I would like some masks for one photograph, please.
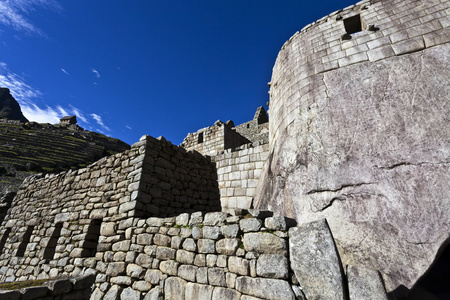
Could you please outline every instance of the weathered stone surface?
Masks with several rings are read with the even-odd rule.
[[[212,294],[212,298],[210,299],[217,300],[225,299],[230,300],[236,300],[240,299],[241,293],[240,293],[233,289],[224,288],[220,287],[215,287],[213,292]]]
[[[228,267],[230,272],[236,273],[236,274],[245,276],[248,275],[249,271],[249,264],[248,260],[242,258],[231,256],[228,260]]]
[[[352,300],[360,299],[363,300],[386,300],[388,299],[381,276],[377,270],[370,269],[362,267],[352,266],[347,266],[347,273],[349,293],[349,299]]]
[[[237,252],[236,251],[238,248],[240,241],[239,239],[231,238],[225,238],[216,242],[216,249],[217,253],[225,255],[233,255]]]
[[[185,299],[185,289],[187,282],[184,280],[180,278],[176,277],[170,277],[165,280],[164,289],[164,298],[167,300],[174,300]]]
[[[186,287],[185,296],[185,300],[211,300],[212,294],[214,288],[212,286],[193,283],[187,283]]]
[[[216,226],[225,225],[226,217],[227,219],[227,214],[222,212],[210,212],[212,213],[207,213],[204,218],[203,224],[206,226]]]
[[[288,282],[283,280],[276,279],[254,278],[249,277],[245,276],[241,276],[236,279],[236,290],[242,293],[257,297],[264,298],[262,299],[284,300],[295,299],[295,296]]]
[[[196,272],[198,268],[198,267],[190,265],[181,265],[178,269],[178,276],[188,281],[195,282],[196,280]]]
[[[310,76],[302,82],[301,76],[294,77],[303,60],[298,54],[298,48],[308,36],[303,34],[292,40],[288,47],[281,51],[274,69],[271,91],[271,114],[270,125],[272,145],[254,201],[254,207],[273,210],[276,214],[294,217],[300,224],[326,218],[332,231],[344,265],[369,265],[382,273],[388,292],[402,285],[410,288],[432,263],[438,250],[447,239],[450,228],[450,182],[449,177],[450,121],[450,103],[447,98],[450,93],[450,43],[440,45],[417,52],[379,60],[373,63],[364,62]]]
[[[177,271],[178,269],[179,263],[176,262],[172,260],[168,261],[164,261],[160,263],[160,270],[164,273],[168,274],[169,275],[177,275]]]
[[[161,298],[161,291],[160,287],[156,287],[154,288],[148,292],[146,296],[145,296],[143,300],[160,300]]]
[[[288,270],[289,270],[287,258],[285,256],[276,254],[262,254],[257,261],[256,272],[258,276],[269,278],[275,278],[286,279],[288,276]]]
[[[222,268],[209,268],[208,271],[208,280],[210,285],[217,286],[226,286],[226,279],[225,274]]]
[[[157,285],[163,277],[163,275],[161,271],[152,269],[150,269],[146,271],[145,277],[144,277],[146,281],[154,285]]]
[[[239,224],[240,228],[244,233],[247,232],[254,232],[259,231],[262,225],[262,221],[260,219],[254,218],[247,218],[249,219],[244,219],[240,220]]]
[[[337,251],[331,233],[325,220],[321,220],[298,227],[294,227],[289,230],[290,241],[289,248],[291,267],[304,291],[305,295],[308,299],[331,299],[329,300],[345,299],[343,281],[343,273]]]
[[[285,254],[287,250],[286,242],[281,238],[278,237],[273,234],[265,232],[260,232],[256,233],[245,233],[243,240],[244,247],[246,251],[252,251],[260,253],[277,254]]]
[[[214,240],[206,239],[200,239],[197,244],[198,248],[198,252],[201,253],[205,254],[208,253],[215,253],[215,244]]]
[[[109,263],[107,268],[106,275],[111,276],[115,276],[126,273],[125,272],[125,270],[126,266],[124,262],[115,262],[113,263]]]
[[[131,287],[128,287],[123,290],[120,296],[120,299],[123,300],[140,300],[141,296],[140,298],[141,293],[138,291],[133,290]]]
[[[117,300],[119,296],[119,291],[120,293],[121,289],[118,285],[113,285],[104,296],[103,300]]]

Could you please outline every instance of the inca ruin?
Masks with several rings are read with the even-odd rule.
[[[389,0],[365,0],[328,15],[297,32],[282,46],[272,71],[269,110],[259,107],[251,121],[237,125],[219,120],[210,126],[188,134],[181,145],[174,145],[163,137],[144,136],[126,151],[105,157],[86,167],[54,174],[27,177],[15,196],[8,194],[2,198],[0,236],[0,282],[52,279],[42,286],[18,290],[0,290],[0,299],[232,299],[243,300],[266,299],[337,299],[350,300],[373,299],[418,299],[418,286],[443,256],[447,261],[450,226],[450,178],[449,167],[450,145],[450,0],[411,1]],[[444,299],[450,295],[448,288],[434,298]]]

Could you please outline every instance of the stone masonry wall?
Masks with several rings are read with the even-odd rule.
[[[96,265],[90,265],[97,273],[96,287],[91,299],[115,299],[120,295],[121,299],[158,299],[159,295],[166,299],[254,299],[249,296],[267,299],[294,299],[294,292],[291,286],[293,276],[288,263],[288,239],[287,231],[292,224],[284,217],[273,217],[267,212],[253,211],[247,215],[232,216],[221,212],[182,214],[176,217],[164,218],[133,219],[111,224],[104,224],[101,231],[103,239],[116,240],[113,244],[98,252]],[[118,230],[125,230],[125,235],[118,234]],[[300,288],[294,286],[298,293]]]
[[[448,0],[410,1],[397,0],[385,1],[363,1],[331,14],[307,26],[292,36],[282,47],[273,70],[270,92],[271,98],[270,107],[271,117],[269,126],[271,150],[277,140],[277,136],[302,113],[300,108],[302,103],[309,103],[312,110],[314,107],[313,98],[327,98],[325,82],[316,78],[325,72],[358,63],[368,61],[372,62],[417,51],[437,45],[450,42],[450,13]],[[346,34],[344,20],[359,14],[361,18],[362,31],[347,35],[347,39],[342,37]],[[293,72],[295,80],[282,77]]]
[[[240,146],[249,142],[248,140],[236,132],[228,123],[226,124],[220,121],[216,121],[214,125],[206,128],[203,128],[194,133],[189,133],[181,145],[184,148],[189,151],[194,150],[204,155],[216,155],[219,151]]]
[[[255,195],[256,187],[262,171],[263,165],[268,155],[269,144],[265,144],[259,145],[247,144],[235,149],[229,149],[215,156],[211,157],[216,164],[222,211],[229,212],[237,208],[242,209],[247,209],[251,208],[253,198]]]
[[[128,151],[104,158],[85,168],[40,178],[36,176],[27,178],[14,199],[0,230],[1,237],[0,244],[0,281],[10,281],[53,277],[61,275],[76,276],[82,271],[84,261],[80,258],[90,258],[90,263],[95,263],[96,252],[114,241],[99,239],[102,223],[117,222],[134,216],[145,217],[158,215],[169,216],[183,211],[204,210],[202,211],[220,210],[220,205],[214,164],[197,153],[188,152],[163,140],[159,140],[146,136]],[[119,237],[125,231],[118,230]]]

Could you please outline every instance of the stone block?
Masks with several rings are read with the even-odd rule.
[[[249,232],[255,232],[260,230],[262,225],[262,221],[260,219],[256,218],[249,218],[247,219],[243,219],[239,221],[239,226],[240,228],[244,233]]]
[[[144,277],[145,281],[149,282],[150,284],[155,285],[159,284],[161,279],[163,279],[163,275],[161,271],[159,270],[152,269],[148,269],[145,274]]]
[[[220,240],[216,242],[216,249],[217,253],[225,255],[235,255],[237,249],[238,249],[240,242],[240,240],[235,238],[226,238]]]
[[[198,252],[202,254],[215,253],[215,242],[214,240],[206,239],[199,239],[197,243],[198,251]]]
[[[245,276],[249,274],[249,263],[247,259],[245,259],[233,256],[230,256],[228,260],[228,268],[230,272]]]
[[[156,248],[156,258],[160,260],[171,260],[175,259],[176,253],[177,251],[168,247],[165,247],[161,246]]]
[[[382,47],[371,50],[367,52],[369,59],[369,61],[373,62],[376,61],[387,58],[387,57],[391,57],[395,55],[394,50],[393,50],[391,45],[387,45]]]
[[[214,288],[212,286],[200,284],[192,283],[187,283],[186,286],[185,296],[185,300],[211,300],[212,294]]]
[[[251,252],[251,251],[259,253],[274,254],[280,254],[285,255],[287,252],[287,247],[285,239],[280,238],[273,234],[266,232],[259,232],[257,233],[245,233],[243,240],[244,248],[247,252]]]
[[[191,251],[195,252],[197,249],[197,245],[194,239],[190,238],[187,238],[183,243],[182,248],[185,250]]]
[[[159,264],[159,269],[164,273],[169,275],[176,276],[178,272],[179,263],[172,260],[168,260],[170,261],[164,261]]]
[[[204,226],[203,229],[203,238],[208,239],[216,240],[218,239],[222,236],[220,231],[220,227],[216,226]]]
[[[268,278],[272,278],[287,279],[288,277],[288,270],[289,270],[287,258],[285,256],[276,254],[263,254],[258,257],[256,268],[256,272],[257,276]]]
[[[123,241],[115,243],[112,246],[112,250],[115,251],[128,251],[130,249],[131,241],[129,240],[125,240],[127,241]]]
[[[128,264],[126,270],[126,274],[131,277],[140,279],[143,278],[145,271],[142,267],[136,264]]]
[[[235,224],[230,224],[232,225],[226,225],[221,227],[220,226],[222,235],[226,238],[234,238],[238,236],[239,232],[239,225]],[[229,217],[228,219],[227,217],[227,223],[228,221]]]
[[[196,281],[199,283],[208,284],[208,268],[206,267],[199,267],[197,270],[196,277]]]
[[[141,254],[138,255],[136,259],[136,264],[145,268],[151,268],[153,260],[153,259],[150,255],[141,253]]]
[[[184,280],[180,278],[176,277],[170,277],[165,280],[164,287],[164,299],[167,300],[174,300],[185,299],[185,291],[187,282]]]
[[[169,246],[171,242],[171,238],[168,236],[160,234],[155,234],[153,241],[155,245],[164,246]]]
[[[149,291],[146,296],[145,296],[143,300],[160,300],[162,297],[162,292],[160,287],[158,286]]]
[[[392,47],[394,51],[395,55],[400,55],[415,52],[424,49],[425,47],[424,39],[421,37],[416,37],[418,38],[410,39],[393,44]]]
[[[218,226],[225,225],[226,217],[227,219],[227,214],[222,212],[210,212],[212,213],[208,213],[205,215],[203,224],[206,226]]]
[[[253,296],[265,299],[282,300],[287,300],[289,299],[294,300],[295,296],[290,285],[287,281],[278,279],[254,278],[246,276],[236,278],[236,290],[242,293]],[[323,299],[320,297],[316,299]]]
[[[219,286],[226,287],[226,279],[224,270],[221,268],[209,268],[208,271],[208,280],[209,284],[215,286]]]
[[[135,290],[142,292],[146,292],[150,290],[152,286],[149,282],[141,280],[142,281],[137,281],[133,282],[132,287]]]
[[[191,216],[187,213],[183,213],[176,217],[176,224],[179,226],[184,226],[188,225],[190,217]]]
[[[178,269],[178,276],[188,281],[195,282],[196,280],[196,274],[198,267],[190,265],[181,265]]]
[[[188,226],[193,226],[202,224],[203,220],[203,213],[201,212],[194,212],[196,213],[192,213],[189,222]]]
[[[128,287],[123,290],[120,296],[120,299],[123,300],[140,300],[141,298],[141,292],[133,289],[132,287]]]
[[[152,243],[153,235],[151,234],[145,233],[141,233],[143,234],[138,234],[136,238],[136,243],[142,245],[151,245]]]
[[[181,263],[188,264],[193,264],[194,260],[195,254],[194,252],[190,252],[185,250],[178,250],[176,253],[176,260]]]
[[[119,296],[119,294],[122,289],[117,285],[113,285],[104,296],[103,300],[117,300]]]
[[[307,299],[321,298],[322,299],[345,299],[345,294],[344,290],[341,265],[332,235],[325,220],[325,219],[306,224],[299,227],[294,227],[289,230],[289,237],[290,235],[289,245],[290,261],[291,267],[302,287],[305,295]],[[321,256],[316,254],[321,252]]]
[[[117,276],[123,274],[125,274],[125,269],[126,265],[125,262],[111,262],[113,263],[109,263],[106,271],[106,275],[111,276]]]
[[[381,300],[387,300],[388,298],[384,286],[382,278],[377,270],[370,269],[362,267],[352,266],[347,266],[347,273],[349,293],[349,299],[352,300],[360,299]]]
[[[215,287],[213,291],[212,297],[211,299],[215,300],[228,299],[233,300],[237,300],[241,298],[241,293],[233,289],[219,287]]]

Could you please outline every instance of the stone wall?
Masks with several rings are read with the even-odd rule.
[[[114,242],[98,252],[95,270],[98,272],[96,286],[92,299],[114,298],[120,294],[123,299],[139,299],[144,296],[149,300],[161,295],[166,299],[251,299],[245,296],[265,298],[270,294],[269,299],[294,299],[294,293],[291,287],[293,275],[288,263],[288,238],[287,231],[293,224],[281,217],[272,217],[266,212],[254,211],[246,217],[228,215],[223,212],[182,214],[177,217],[165,218],[134,219],[128,225],[118,224],[117,228],[105,224],[102,228],[102,239],[108,239]],[[124,229],[125,235],[119,234]]]
[[[450,42],[450,36],[447,28],[450,24],[449,18],[448,1],[444,0],[416,1],[406,1],[400,0],[384,1],[378,0],[370,1],[366,0],[333,13],[305,27],[294,35],[283,45],[273,69],[270,92],[270,138],[271,148],[278,140],[278,135],[301,114],[305,109],[301,103],[307,103],[309,107],[314,104],[316,95],[326,98],[326,85],[322,80],[313,80],[322,73],[362,62],[372,62],[391,57],[398,56]],[[344,37],[347,31],[344,24],[347,18],[360,15],[362,30]],[[287,79],[291,74],[296,78],[292,81]],[[298,95],[302,98],[299,102]]]
[[[105,246],[105,241],[99,240],[101,224],[121,221],[131,217],[170,216],[189,211],[220,211],[220,204],[214,164],[197,153],[188,152],[164,140],[158,140],[146,135],[128,151],[104,158],[85,168],[53,175],[46,175],[44,179],[37,176],[27,178],[14,199],[0,230],[1,238],[0,272],[2,281],[9,281],[53,277],[60,275],[76,275],[80,273],[83,266],[80,258],[90,257],[93,261],[98,250]]]
[[[220,191],[222,211],[229,212],[236,208],[247,209],[251,208],[253,198],[255,195],[256,187],[262,171],[263,165],[268,155],[269,144],[265,144],[259,145],[258,143],[254,144],[247,144],[235,149],[230,149],[211,157],[216,164],[218,179],[218,183]]]
[[[269,119],[265,110],[262,106],[256,110],[254,117],[251,121],[246,122],[235,127],[236,132],[245,137],[245,138],[253,143],[265,144],[268,143],[269,133],[268,127],[269,123]]]
[[[217,153],[226,149],[238,147],[249,142],[246,138],[237,133],[233,126],[231,121],[226,123],[217,120],[214,125],[209,127],[203,128],[194,133],[189,133],[180,146],[189,151],[194,150],[204,155],[216,155]]]
[[[304,28],[285,43],[278,55],[273,71],[270,89],[270,153],[257,189],[253,207],[295,218],[300,223],[326,218],[336,240],[343,263],[370,267],[381,271],[389,291],[400,297],[415,285],[420,277],[424,275],[449,242],[450,218],[449,141],[450,89],[450,0],[413,1],[393,0],[375,0],[362,2],[331,14]]]

